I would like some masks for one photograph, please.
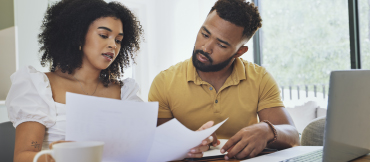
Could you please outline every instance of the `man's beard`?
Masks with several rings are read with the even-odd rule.
[[[209,55],[209,53],[207,53],[201,50],[193,50],[192,61],[195,68],[200,71],[205,72],[216,72],[221,70],[225,68],[232,60],[235,55],[235,54],[233,55],[228,59],[220,63],[213,65],[213,60]],[[196,56],[199,53],[203,55],[207,58],[210,63],[210,65],[206,65],[198,60]]]

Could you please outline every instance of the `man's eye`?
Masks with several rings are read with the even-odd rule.
[[[227,47],[221,44],[218,45],[222,48],[226,48]]]
[[[108,38],[106,35],[100,35],[101,37],[105,39]]]
[[[203,33],[201,34],[206,38],[210,37],[209,36]]]

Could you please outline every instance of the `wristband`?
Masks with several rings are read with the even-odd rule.
[[[274,135],[274,136],[273,140],[268,142],[267,144],[270,144],[276,141],[278,136],[277,132],[274,126],[271,122],[267,120],[265,120],[261,121],[267,123],[272,130]]]

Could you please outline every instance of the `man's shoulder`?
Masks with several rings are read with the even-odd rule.
[[[259,65],[248,61],[241,58],[240,57],[240,61],[243,63],[246,75],[248,76],[253,75],[263,75],[267,73],[266,69],[263,67]]]
[[[188,60],[185,60],[174,65],[173,65],[167,69],[162,71],[157,75],[164,75],[169,76],[186,73],[190,59],[186,59]]]
[[[189,64],[190,59],[187,59],[187,60],[180,62],[174,65],[173,65],[167,69],[162,71],[157,75],[155,80],[167,81],[171,80],[175,78],[181,78],[181,76],[185,77]],[[176,76],[178,77],[175,77]]]

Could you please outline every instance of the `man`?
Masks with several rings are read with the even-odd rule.
[[[217,123],[229,118],[216,132],[218,138],[213,138],[213,144],[219,138],[230,139],[221,149],[221,153],[229,152],[224,159],[235,158],[240,159],[248,157],[254,157],[266,147],[281,149],[299,145],[299,136],[292,120],[285,109],[280,97],[280,92],[278,86],[270,74],[262,67],[238,58],[249,50],[245,45],[262,25],[258,9],[251,3],[240,0],[219,0],[214,5],[198,33],[193,52],[192,58],[173,66],[157,75],[152,84],[149,94],[149,101],[159,101],[158,125],[175,118],[194,131],[207,121],[211,120]],[[190,157],[201,157],[203,152],[209,148],[202,146],[194,148],[189,154]]]

